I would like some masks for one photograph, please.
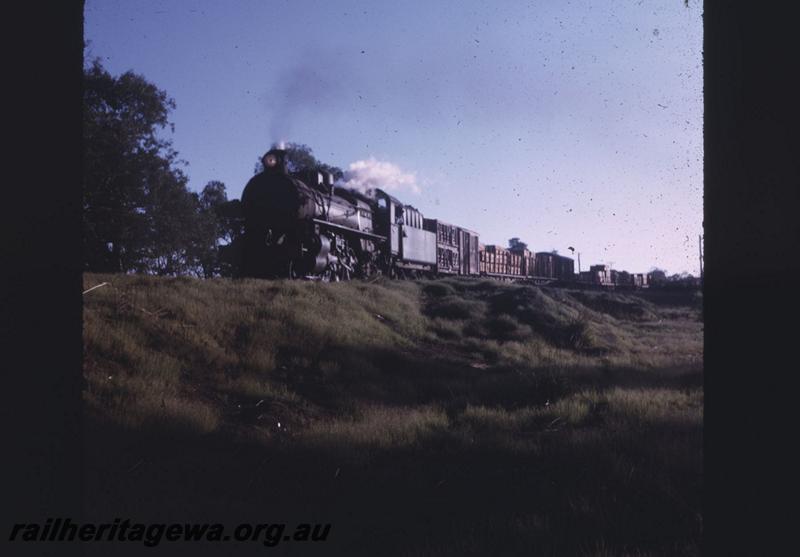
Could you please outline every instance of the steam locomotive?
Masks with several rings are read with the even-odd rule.
[[[261,158],[264,170],[250,179],[243,191],[240,202],[232,202],[233,212],[243,220],[243,234],[221,250],[221,259],[232,267],[234,276],[261,278],[312,278],[329,281],[365,278],[377,274],[403,278],[424,277],[443,275],[487,276],[509,280],[522,279],[543,283],[574,278],[572,259],[550,253],[531,253],[524,245],[508,250],[495,246],[482,246],[477,233],[463,227],[424,217],[421,212],[379,189],[371,196],[335,185],[332,174],[317,171],[289,173],[286,151],[274,147]]]

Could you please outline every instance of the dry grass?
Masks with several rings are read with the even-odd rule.
[[[449,420],[441,409],[430,407],[418,407],[414,408],[402,407],[373,406],[362,408],[357,417],[342,420],[320,421],[304,430],[298,441],[306,445],[340,451],[351,454],[355,454],[364,449],[380,449],[411,448],[420,446],[430,434],[447,430]]]

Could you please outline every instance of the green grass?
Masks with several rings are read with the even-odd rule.
[[[332,522],[334,539],[323,548],[326,554],[462,555],[469,554],[648,555],[699,554],[702,525],[702,324],[696,297],[572,291],[505,284],[485,280],[387,281],[326,284],[304,282],[85,275],[85,289],[105,281],[112,283],[84,295],[87,513],[101,519],[122,514],[178,520],[260,520],[267,512],[273,519]],[[270,549],[279,553],[300,550],[287,545]]]

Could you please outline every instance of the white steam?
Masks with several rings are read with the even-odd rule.
[[[403,172],[399,166],[390,162],[378,160],[373,157],[366,160],[360,160],[350,164],[341,181],[341,185],[369,194],[376,188],[389,192],[410,192],[416,194],[422,193],[414,173]]]

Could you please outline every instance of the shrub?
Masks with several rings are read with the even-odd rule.
[[[449,319],[467,319],[482,315],[485,309],[484,304],[478,301],[452,296],[447,296],[431,302],[427,307],[427,314],[431,317]]]

